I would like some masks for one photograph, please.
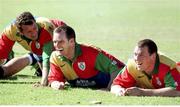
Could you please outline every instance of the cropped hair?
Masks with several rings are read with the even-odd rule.
[[[150,55],[154,53],[158,54],[157,53],[158,49],[157,50],[157,46],[153,40],[149,39],[142,39],[144,40],[140,40],[138,43],[138,47],[141,48],[145,47],[145,45],[148,49],[148,51]]]
[[[33,15],[29,12],[24,12],[22,13],[18,16],[16,17],[15,24],[17,28],[20,32],[23,30],[22,27],[22,25],[31,25],[34,23],[32,22],[36,20],[35,19]]]
[[[60,32],[64,31],[66,35],[66,37],[69,41],[71,38],[74,38],[74,41],[76,39],[76,35],[74,29],[71,27],[67,25],[65,25],[57,27],[54,31],[54,33],[62,33]]]

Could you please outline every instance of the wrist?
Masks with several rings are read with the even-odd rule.
[[[153,94],[152,89],[147,89],[139,88],[141,95],[142,96],[153,96]]]
[[[42,78],[41,81],[41,85],[46,86],[48,83],[47,78]]]
[[[124,88],[118,85],[114,85],[112,86],[111,87],[111,93],[115,94],[117,96],[124,96],[125,90]]]
[[[51,83],[51,87],[56,90],[63,89],[64,89],[64,82],[54,81]]]

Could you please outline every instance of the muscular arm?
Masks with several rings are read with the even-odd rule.
[[[100,71],[107,72],[111,73],[115,71],[118,72],[124,67],[124,64],[118,60],[114,58],[111,57],[113,56],[109,56],[109,57],[102,52],[100,52],[97,57],[96,60],[96,66],[95,64],[96,69],[98,69]]]
[[[0,40],[0,50],[1,54],[0,55],[0,59],[7,59],[9,54],[12,49],[13,46],[15,42],[11,40],[4,34],[2,34]]]
[[[118,60],[114,57],[104,52],[104,53],[102,52],[98,54],[96,61],[96,67],[99,71],[108,72],[111,74],[111,79],[108,85],[107,89],[110,90],[111,85],[114,79],[122,68],[124,67],[124,64],[120,61]]]
[[[158,96],[175,97],[180,96],[180,91],[178,91],[170,87],[163,88],[157,89],[145,89],[137,87],[124,88],[118,85],[113,85],[111,88],[111,92],[117,96]]]
[[[147,89],[136,87],[134,87],[136,86],[132,84],[135,83],[135,82],[132,77],[128,72],[126,72],[127,70],[126,68],[126,71],[123,72],[117,76],[113,82],[114,85],[111,88],[111,92],[119,96],[125,96],[123,95],[130,96],[166,96],[171,97],[180,96],[180,91],[177,91],[173,84],[174,84],[174,81],[169,81],[173,78],[169,78],[172,76],[168,74],[167,73],[167,78],[165,80],[166,86],[165,88],[153,89]],[[130,85],[131,84],[133,85]]]
[[[60,89],[64,89],[64,82],[65,82],[63,78],[64,78],[60,68],[54,64],[52,63],[50,63],[50,67],[51,71],[48,77],[49,84],[52,88],[57,90]]]
[[[124,67],[119,73],[115,79],[114,78],[113,83],[111,87],[111,93],[115,94],[117,96],[124,96],[125,94],[125,92],[126,88],[135,86],[136,81],[135,80],[128,72],[128,71],[127,67]]]
[[[162,96],[173,97],[180,96],[180,91],[176,91],[178,90],[171,88],[173,87],[169,87],[157,89],[146,89],[135,87],[129,87],[131,88],[127,88],[125,91],[125,95],[136,96]]]
[[[53,46],[52,42],[48,42],[50,43],[45,44],[43,48],[43,52],[42,56],[43,60],[42,69],[42,74],[41,85],[47,85],[48,80],[47,82],[47,80],[49,72],[49,69],[50,65],[49,60],[52,50]]]
[[[57,65],[59,65],[57,59],[56,53],[52,53],[50,59],[50,71],[48,77],[48,81],[50,86],[54,89],[64,89],[64,83],[65,81],[64,76],[59,66]]]

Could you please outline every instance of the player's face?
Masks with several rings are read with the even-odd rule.
[[[32,40],[37,40],[38,36],[38,27],[35,21],[33,21],[33,24],[29,25],[23,25],[21,26],[22,30],[22,32],[21,33],[28,38]]]
[[[153,63],[155,56],[154,58],[154,54],[150,55],[148,51],[148,47],[144,46],[146,47],[139,48],[137,45],[134,50],[134,58],[136,65],[137,69],[141,71],[146,71],[144,72],[149,71],[153,69],[152,67],[154,67],[154,63]]]
[[[53,38],[53,42],[55,49],[56,50],[60,52],[60,54],[64,56],[69,59],[70,57],[71,59],[71,54],[73,50],[73,48],[72,48],[74,44],[74,39],[72,39],[68,40],[66,36],[66,33],[63,31],[59,32],[61,33],[54,33]]]

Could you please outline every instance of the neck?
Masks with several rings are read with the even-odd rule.
[[[74,46],[69,50],[73,50],[71,51],[70,51],[68,59],[70,59],[72,61],[74,57],[75,53],[75,46]]]
[[[150,65],[145,71],[148,75],[151,75],[154,69],[155,65],[155,60],[153,60]]]
[[[153,71],[154,67],[154,65],[150,66],[150,68],[144,71],[149,75],[151,75]]]

